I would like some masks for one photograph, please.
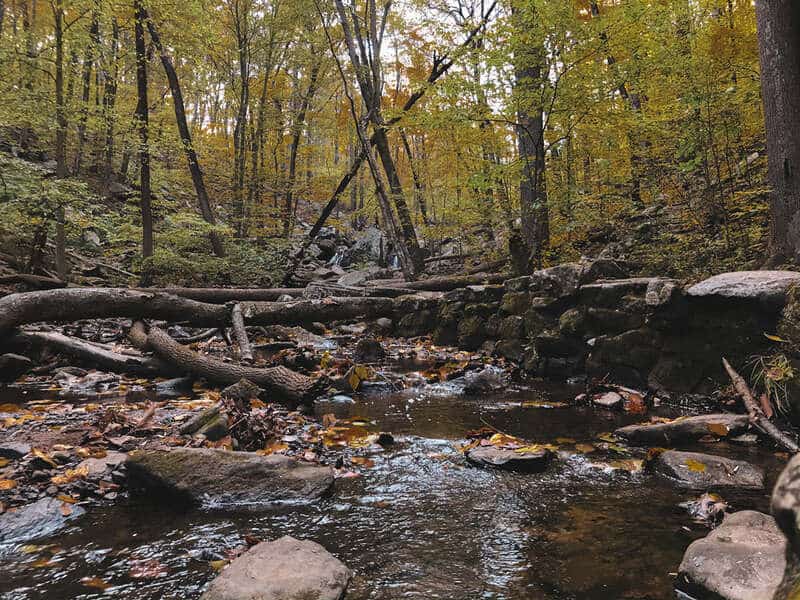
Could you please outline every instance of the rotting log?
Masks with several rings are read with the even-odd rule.
[[[133,288],[137,291],[155,293],[169,294],[201,302],[216,304],[223,304],[238,301],[274,301],[283,296],[301,297],[305,288],[202,288],[168,287],[166,288]]]
[[[408,290],[421,291],[438,291],[443,292],[450,291],[468,286],[479,285],[490,285],[504,283],[512,275],[501,273],[479,273],[472,275],[462,275],[438,277],[411,282],[400,281],[396,280],[378,280],[368,281],[366,287],[369,290],[372,286],[381,287],[401,287]]]
[[[736,372],[727,360],[728,359],[722,358],[723,365],[731,380],[736,391],[742,399],[749,416],[750,421],[755,427],[768,436],[779,445],[790,452],[795,453],[800,452],[800,447],[795,440],[781,430],[773,423],[766,416],[743,377]]]
[[[171,295],[116,288],[68,288],[12,294],[0,299],[0,339],[19,325],[37,322],[67,322],[84,319],[120,317],[137,319],[148,318],[170,321],[189,320],[193,323],[205,325],[227,325],[230,317],[230,310],[227,306],[204,303]]]
[[[19,331],[10,338],[10,346],[21,348],[33,348],[38,349],[47,348],[58,353],[67,355],[77,362],[84,365],[114,372],[147,377],[172,376],[178,371],[168,363],[153,357],[131,355],[118,353],[97,344],[55,332],[35,332]]]
[[[253,356],[251,345],[245,327],[244,320],[240,304],[236,303],[231,310],[232,325],[238,346],[240,358],[244,361],[248,362],[252,362]]]
[[[140,322],[136,322],[132,328],[129,337],[134,345],[140,346],[142,350],[151,350],[161,359],[173,365],[180,370],[205,379],[210,382],[222,385],[229,385],[245,379],[263,388],[276,399],[297,403],[312,400],[327,387],[327,380],[323,377],[315,379],[290,370],[282,366],[259,368],[227,363],[217,359],[202,355],[178,343],[162,330],[152,326],[148,329]]]

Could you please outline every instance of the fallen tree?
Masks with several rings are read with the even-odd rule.
[[[139,292],[169,294],[201,302],[216,304],[224,304],[229,302],[246,301],[274,301],[283,296],[302,297],[304,288],[203,288],[170,287],[166,288],[133,288]]]
[[[509,274],[499,273],[479,273],[471,275],[461,275],[437,277],[412,282],[408,282],[395,280],[377,280],[369,281],[366,285],[367,289],[371,289],[371,287],[401,287],[408,290],[421,291],[439,291],[443,292],[473,285],[486,285],[501,284],[511,277]]]
[[[262,368],[245,366],[229,363],[200,354],[178,343],[164,331],[154,326],[147,328],[143,322],[137,321],[130,330],[129,338],[134,345],[142,350],[151,350],[160,358],[174,366],[181,371],[203,378],[210,382],[222,385],[229,385],[245,379],[263,388],[277,399],[295,402],[302,402],[310,400],[322,393],[329,383],[324,377],[314,379],[281,366]]]

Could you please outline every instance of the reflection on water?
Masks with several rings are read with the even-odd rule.
[[[689,497],[644,475],[590,469],[588,458],[564,451],[544,474],[520,474],[483,470],[466,466],[456,447],[466,431],[486,425],[541,443],[569,437],[579,443],[639,418],[586,408],[524,409],[514,404],[543,395],[561,401],[575,394],[563,387],[514,395],[472,399],[454,396],[446,388],[361,399],[350,405],[319,405],[318,413],[336,412],[340,416],[364,415],[398,437],[396,447],[373,456],[376,465],[360,478],[337,480],[335,495],[311,506],[285,507],[255,515],[194,512],[178,513],[135,502],[93,511],[73,529],[49,542],[56,546],[45,549],[14,547],[0,552],[0,598],[100,598],[110,594],[132,598],[196,598],[215,573],[209,561],[242,543],[246,533],[268,539],[287,534],[317,540],[353,569],[356,575],[347,596],[349,600],[441,599],[459,600],[604,599],[618,598],[664,600],[673,598],[671,573],[676,570],[686,544],[703,532],[689,530],[689,519],[676,505]],[[773,476],[778,467],[769,453],[719,446],[714,450],[741,454],[768,467]],[[168,576],[134,579],[130,568],[154,560],[167,567]],[[766,494],[727,497],[735,508],[767,509]],[[80,584],[82,578],[99,578],[113,586],[103,591]],[[53,556],[43,567],[41,559]]]

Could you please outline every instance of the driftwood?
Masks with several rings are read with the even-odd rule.
[[[232,321],[232,325],[239,349],[240,358],[244,361],[249,362],[253,361],[253,355],[251,346],[245,326],[240,303],[233,306],[231,313]]]
[[[98,344],[54,332],[18,332],[9,339],[11,346],[22,348],[48,348],[58,353],[69,355],[72,359],[81,364],[115,372],[147,377],[170,376],[176,374],[176,369],[168,364],[156,358],[119,353]]]
[[[743,377],[736,372],[727,360],[722,358],[723,365],[729,376],[735,389],[742,399],[752,424],[763,433],[771,438],[779,445],[790,452],[795,453],[800,452],[800,447],[795,440],[782,431],[773,423],[767,418],[763,411]]]
[[[245,379],[263,388],[276,399],[294,402],[304,402],[312,399],[321,393],[327,386],[326,378],[314,379],[290,370],[282,366],[263,368],[258,368],[227,363],[220,360],[202,355],[178,343],[162,330],[156,327],[146,328],[142,322],[138,322],[130,329],[129,338],[134,345],[144,350],[152,350],[158,357],[183,371],[203,378],[213,383],[224,385],[229,385]]]

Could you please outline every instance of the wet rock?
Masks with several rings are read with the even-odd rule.
[[[772,306],[777,305],[782,306],[785,302],[787,293],[792,286],[800,282],[800,273],[789,271],[741,271],[720,274],[707,279],[688,288],[687,295],[691,297],[705,297],[732,298],[757,301]]]
[[[381,343],[373,338],[362,338],[357,343],[354,350],[354,360],[359,363],[373,363],[381,361],[386,357],[386,353]]]
[[[782,576],[786,562],[784,556],[786,542],[772,517],[756,511],[740,511],[726,516],[721,525],[703,538],[695,541],[687,549],[679,568],[678,588],[692,595],[712,596],[726,600],[772,600]]]
[[[99,458],[89,458],[82,461],[78,466],[79,469],[86,469],[90,478],[100,476],[108,470],[112,471],[116,469],[127,460],[127,454],[123,452],[112,452],[106,452],[106,456]]]
[[[464,393],[471,395],[491,393],[502,390],[508,387],[509,382],[507,376],[503,370],[496,367],[488,366],[479,371],[472,371],[465,374],[463,378],[457,378],[454,382],[464,381]]]
[[[0,355],[0,382],[10,382],[14,381],[29,370],[33,366],[33,362],[27,357],[15,354],[9,353]]]
[[[191,418],[179,427],[179,432],[184,435],[190,435],[195,433],[211,421],[220,415],[220,405],[216,405],[203,410]]]
[[[376,320],[374,324],[374,328],[376,332],[383,334],[389,334],[393,331],[394,327],[394,322],[390,319],[385,317],[381,317]]]
[[[662,453],[653,460],[652,467],[657,474],[669,480],[677,486],[684,489],[703,490],[724,488],[763,489],[764,485],[764,474],[762,470],[746,462],[717,456],[700,453],[670,450]]]
[[[592,399],[593,404],[602,408],[613,409],[622,408],[623,403],[623,399],[621,395],[613,391],[609,391],[594,397]]]
[[[478,446],[468,451],[465,456],[469,462],[478,466],[526,472],[539,472],[545,470],[554,454],[546,448],[533,452],[520,453],[513,449],[490,446]]]
[[[0,444],[0,458],[12,459],[18,459],[26,455],[31,452],[31,446],[27,444],[18,442],[4,442]]]
[[[329,401],[341,404],[353,404],[355,401],[349,396],[342,394],[338,394],[329,399],[331,400]]]
[[[708,435],[720,437],[735,436],[746,431],[749,425],[749,421],[747,415],[723,414],[712,414],[687,417],[682,417],[669,422],[635,424],[620,428],[615,431],[615,435],[624,439],[630,444],[639,445],[668,446],[683,442],[694,441]]]
[[[229,434],[229,420],[225,414],[220,413],[213,418],[201,427],[197,432],[198,435],[203,435],[208,441],[218,441],[225,437]]]
[[[0,544],[19,542],[47,537],[66,527],[71,522],[85,514],[85,509],[77,505],[69,505],[69,511],[62,510],[63,501],[52,498],[43,498],[31,504],[26,505],[13,511],[8,511],[0,516]]]
[[[333,473],[330,468],[300,462],[282,455],[261,456],[254,453],[202,448],[174,448],[169,451],[146,451],[131,453],[127,463],[128,478],[132,489],[150,494],[161,495],[209,507],[230,508],[263,506],[277,501],[318,499],[333,487]]]
[[[320,545],[310,540],[298,540],[288,535],[275,541],[259,543],[227,566],[202,595],[201,600],[339,600],[343,597],[352,575],[349,569]]]
[[[158,397],[164,399],[174,399],[183,396],[188,396],[192,393],[194,378],[190,377],[180,377],[156,383],[155,387],[155,391]]]
[[[296,299],[292,296],[288,294],[282,294],[275,300],[278,302],[291,302],[295,300]]]

